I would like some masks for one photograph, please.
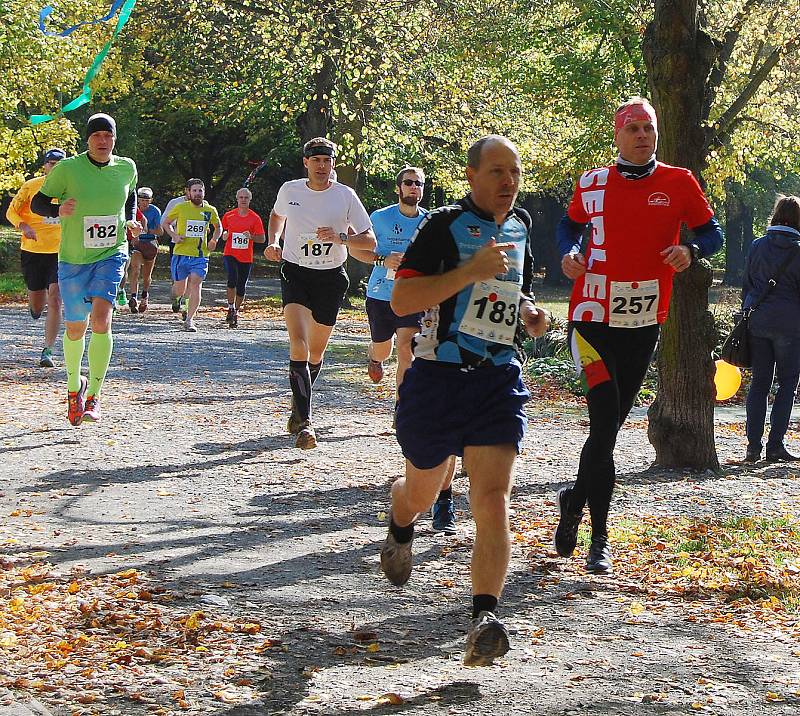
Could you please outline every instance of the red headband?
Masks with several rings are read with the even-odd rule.
[[[650,121],[657,130],[657,118],[654,109],[648,104],[637,103],[626,106],[616,113],[615,118],[615,134],[628,124],[638,121]]]

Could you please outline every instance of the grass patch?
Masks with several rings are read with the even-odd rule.
[[[777,517],[740,517],[717,520],[647,518],[639,523],[625,521],[612,530],[612,541],[617,551],[625,554],[625,560],[620,569],[669,594],[692,599],[717,596],[728,602],[750,601],[794,612],[800,611],[800,522],[792,516]]]
[[[8,302],[9,301],[21,301],[26,300],[27,290],[22,275],[17,272],[9,272],[5,273],[0,273],[0,301]]]

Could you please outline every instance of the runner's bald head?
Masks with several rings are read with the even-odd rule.
[[[471,145],[467,152],[467,166],[478,170],[485,149],[499,144],[504,146],[511,150],[519,158],[519,153],[515,145],[505,137],[494,134],[490,134],[479,139]]]

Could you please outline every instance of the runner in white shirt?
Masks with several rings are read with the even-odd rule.
[[[352,189],[333,180],[331,174],[335,164],[336,144],[324,138],[314,138],[303,146],[303,162],[309,178],[286,182],[280,189],[269,221],[267,246],[263,254],[268,260],[279,261],[284,315],[290,342],[289,377],[293,398],[287,430],[296,436],[296,446],[304,450],[316,447],[316,436],[311,423],[312,387],[321,369],[325,351],[349,283],[344,267],[348,246],[359,249],[375,250],[376,242],[367,212]],[[283,234],[283,247],[278,243]]]

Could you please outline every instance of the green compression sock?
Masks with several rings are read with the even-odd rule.
[[[65,330],[63,337],[63,348],[65,365],[67,372],[67,383],[68,391],[73,392],[77,392],[80,388],[80,373],[82,360],[85,349],[85,335],[76,340],[69,339]]]
[[[92,333],[89,343],[88,353],[89,367],[89,385],[87,394],[92,396],[99,397],[104,379],[109,365],[113,347],[113,337],[110,329],[108,333]]]

